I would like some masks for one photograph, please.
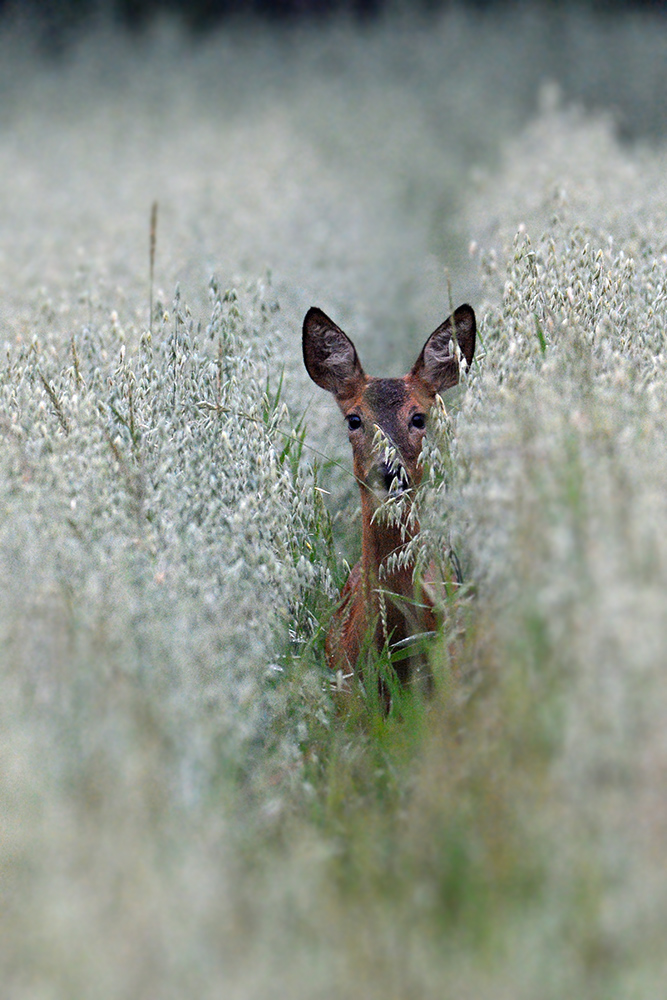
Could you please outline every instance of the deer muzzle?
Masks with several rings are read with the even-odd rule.
[[[410,479],[406,470],[400,463],[396,463],[390,464],[382,461],[376,468],[378,478],[380,486],[388,496],[397,496],[407,491],[410,487]]]

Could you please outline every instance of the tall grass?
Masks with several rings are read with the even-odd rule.
[[[232,31],[193,52],[171,28],[134,50],[115,36],[89,38],[63,66],[35,64],[2,39],[0,309],[4,346],[0,371],[0,779],[3,995],[11,997],[175,997],[653,997],[662,994],[666,910],[664,781],[666,502],[664,333],[667,317],[664,148],[619,143],[611,119],[567,103],[574,92],[593,107],[618,45],[644,75],[607,93],[648,132],[657,130],[653,97],[665,35],[660,21],[583,19],[570,10],[559,29],[592,57],[562,73],[547,60],[550,15],[513,14],[506,24],[453,11],[432,27],[388,21],[358,36],[345,24],[293,36]],[[304,391],[298,323],[304,307],[318,301],[358,340],[364,362],[386,375],[404,371],[441,315],[446,263],[457,300],[472,295],[480,322],[480,349],[463,386],[434,413],[425,461],[420,557],[455,550],[467,583],[445,606],[443,633],[432,643],[433,697],[405,690],[388,717],[360,693],[341,709],[331,702],[322,649],[327,620],[343,575],[341,498],[355,484],[331,461],[345,435],[326,403]],[[159,200],[152,316],[149,213]],[[563,85],[534,97],[541,62]],[[527,56],[517,73],[502,70],[520,41]]]

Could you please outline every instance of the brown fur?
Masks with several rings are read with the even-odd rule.
[[[419,462],[428,414],[436,395],[459,382],[459,364],[454,343],[469,365],[474,354],[476,329],[474,311],[467,305],[459,307],[428,339],[411,372],[402,378],[384,379],[365,375],[352,342],[320,309],[311,308],[305,316],[303,331],[304,365],[315,382],[333,394],[349,426],[349,437],[352,445],[354,474],[360,486],[362,521],[362,557],[351,572],[341,594],[341,602],[332,619],[326,642],[327,661],[338,677],[339,686],[346,686],[357,668],[362,652],[370,646],[379,651],[389,642],[394,643],[437,627],[432,598],[427,591],[416,595],[411,565],[387,573],[387,560],[411,539],[419,528],[404,525],[389,526],[374,515],[394,485],[402,492],[418,485],[422,476]],[[389,468],[372,442],[378,426],[397,451],[400,461]],[[397,663],[399,677],[406,682],[415,665],[411,657]]]

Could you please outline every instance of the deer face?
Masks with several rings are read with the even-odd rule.
[[[305,316],[303,331],[303,348],[305,365],[312,379],[320,386],[333,394],[346,421],[354,459],[354,473],[363,491],[380,501],[391,495],[396,495],[418,485],[421,478],[419,460],[430,409],[437,393],[442,392],[459,382],[459,368],[456,343],[467,363],[471,364],[475,345],[475,316],[470,306],[460,306],[428,339],[417,361],[407,376],[387,379],[370,377],[364,373],[352,341],[320,309],[311,308]]]
[[[380,499],[403,492],[420,482],[421,472],[418,462],[432,398],[422,391],[419,385],[411,386],[406,378],[382,379],[365,377],[354,398],[338,401],[345,418],[354,458],[354,473],[359,483],[367,487],[370,493]]]

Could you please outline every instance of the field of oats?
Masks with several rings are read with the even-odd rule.
[[[667,903],[667,383],[664,342],[667,323],[667,20],[506,7],[500,15],[456,11],[422,24],[398,15],[361,27],[344,22],[283,30],[240,24],[194,42],[167,22],[132,40],[102,24],[55,62],[40,55],[23,27],[0,22],[0,970],[3,996],[11,1000],[203,998],[513,998],[655,998],[665,990]],[[343,714],[332,707],[323,660],[323,632],[359,532],[345,434],[332,401],[310,384],[301,362],[300,325],[307,306],[320,305],[354,337],[368,371],[386,376],[404,373],[449,306],[471,300],[481,329],[476,364],[432,424],[421,504],[424,554],[454,547],[467,580],[431,650],[436,693],[425,703],[407,692],[387,719],[360,698]]]

